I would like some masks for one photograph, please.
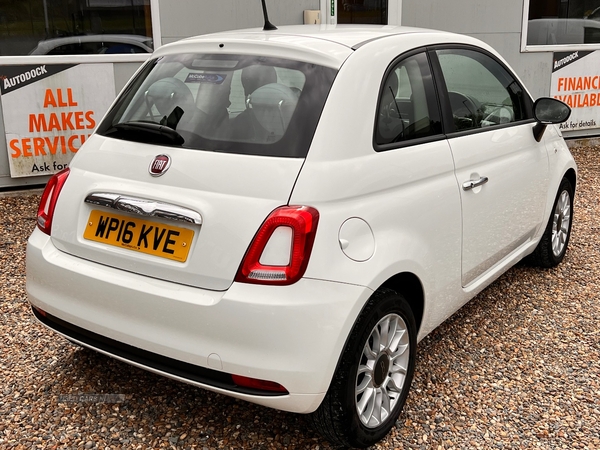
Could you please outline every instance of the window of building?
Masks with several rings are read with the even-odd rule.
[[[339,24],[388,24],[388,0],[337,0],[337,20]]]
[[[524,32],[526,36],[525,45],[529,47],[534,46],[555,46],[559,45],[578,46],[592,44],[600,45],[600,0],[525,0],[525,9],[527,20]]]
[[[53,54],[67,55],[125,53],[151,53],[153,49],[150,7],[150,0],[32,0],[22,1],[0,0],[0,56],[11,56]]]

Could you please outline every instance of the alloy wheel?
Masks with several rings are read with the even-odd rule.
[[[571,215],[571,200],[569,194],[566,190],[563,190],[558,200],[554,211],[552,227],[552,250],[555,257],[557,257],[564,251],[570,229]]]
[[[363,425],[370,429],[380,426],[391,414],[401,396],[408,370],[410,357],[410,346],[409,333],[405,322],[402,317],[396,314],[389,314],[381,319],[373,328],[364,346],[357,372],[355,394],[355,402],[358,415]]]

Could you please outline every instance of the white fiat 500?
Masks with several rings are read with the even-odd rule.
[[[414,371],[417,342],[523,257],[542,267],[556,266],[565,256],[570,233],[577,168],[557,127],[571,112],[564,103],[545,97],[534,102],[521,82],[495,50],[473,38],[443,32],[397,27],[349,27],[291,26],[274,31],[250,30],[206,35],[163,46],[138,71],[66,170],[53,176],[42,195],[37,226],[29,240],[27,252],[27,287],[34,314],[42,323],[70,340],[131,364],[200,387],[281,410],[312,414],[316,428],[332,443],[363,448],[381,439],[394,425],[406,399]]]

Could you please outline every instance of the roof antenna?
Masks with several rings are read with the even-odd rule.
[[[269,21],[268,16],[265,0],[262,0],[262,5],[265,23],[263,29],[264,31],[268,31],[277,30],[277,27],[275,26]]]

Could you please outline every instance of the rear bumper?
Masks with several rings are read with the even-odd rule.
[[[38,316],[42,323],[72,340],[139,367],[211,390],[263,405],[292,412],[307,413],[317,408],[326,392],[347,337],[360,310],[372,292],[366,287],[316,280],[304,279],[290,286],[265,286],[234,283],[226,292],[210,291],[163,281],[93,263],[58,251],[49,237],[36,229],[30,238],[27,249],[27,290],[32,307],[45,311],[49,316]],[[228,373],[279,383],[289,391],[286,395],[270,395],[237,388],[230,383]]]

